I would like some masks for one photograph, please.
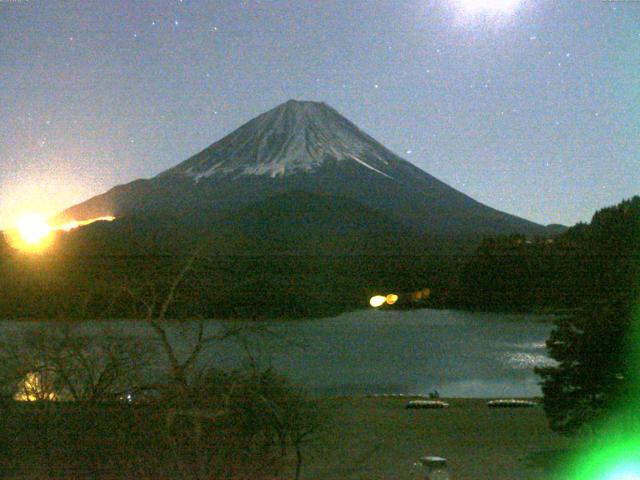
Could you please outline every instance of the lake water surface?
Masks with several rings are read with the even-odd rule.
[[[533,371],[533,367],[550,363],[544,344],[552,327],[551,318],[531,315],[511,315],[427,309],[410,311],[370,310],[348,313],[333,318],[299,321],[269,322],[269,335],[248,335],[245,342],[255,361],[262,366],[272,366],[315,393],[325,395],[393,393],[426,394],[436,389],[443,397],[492,397],[541,395],[537,377]],[[237,342],[214,343],[201,357],[200,364],[230,367],[248,363],[246,350]],[[131,321],[85,322],[80,328],[91,334],[102,335],[104,330],[155,340],[147,324]],[[171,326],[172,340],[187,350],[193,329]],[[17,335],[20,330],[34,327],[33,323],[4,322],[0,328],[3,337]],[[220,330],[220,322],[207,321],[207,334]]]

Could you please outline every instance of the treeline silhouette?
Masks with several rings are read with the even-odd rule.
[[[468,308],[492,310],[518,310],[522,311],[576,309],[584,305],[593,297],[618,297],[631,294],[632,286],[638,280],[636,276],[640,242],[640,197],[636,196],[615,206],[602,209],[595,213],[590,224],[579,223],[554,239],[542,238],[530,240],[518,235],[485,239],[463,269],[459,303]]]
[[[640,231],[640,196],[598,211],[589,224],[579,224],[552,238],[527,238],[522,235],[453,241],[442,239],[436,254],[432,245],[425,245],[424,253],[404,252],[394,242],[394,248],[375,254],[334,254],[324,255],[273,253],[268,242],[248,255],[240,255],[243,239],[226,237],[227,253],[214,255],[211,249],[201,253],[179,289],[169,315],[175,318],[297,318],[327,316],[367,307],[369,296],[393,292],[400,295],[400,301],[391,308],[458,308],[493,311],[552,312],[578,309],[593,293],[606,294],[633,280],[630,261],[637,253]],[[151,247],[146,253],[136,250],[128,254],[124,248],[112,253],[93,247],[94,241],[85,241],[41,255],[20,254],[0,242],[0,318],[138,318],[131,295],[153,292],[160,296],[167,290],[174,276],[189,258],[189,254],[159,253]],[[103,239],[95,232],[111,229],[114,225],[103,225],[82,235]],[[417,298],[411,294],[429,288],[430,295]],[[162,236],[171,239],[166,231]]]
[[[392,292],[406,292],[426,287],[443,292],[456,281],[455,272],[461,268],[460,257],[374,256],[327,256],[266,255],[259,257],[223,256],[198,258],[184,281],[179,287],[168,315],[173,318],[192,318],[196,316],[207,318],[300,318],[336,315],[346,311],[368,307],[368,299],[375,294]],[[120,256],[91,255],[36,257],[12,254],[5,257],[0,268],[0,317],[12,319],[31,318],[63,319],[138,318],[145,313],[136,310],[132,297],[139,294],[154,294],[160,297],[166,293],[176,272],[189,260],[187,256],[150,255]],[[434,306],[442,299],[431,299],[429,305]]]

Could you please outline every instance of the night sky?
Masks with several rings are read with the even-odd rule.
[[[640,2],[587,0],[473,0],[268,1],[0,0],[0,227],[10,225],[17,216],[29,212],[51,214],[120,183],[155,175],[192,155],[255,116],[291,98],[327,102],[390,149],[450,185],[491,206],[545,224],[587,221],[595,210],[640,192]]]

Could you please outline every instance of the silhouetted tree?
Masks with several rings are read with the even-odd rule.
[[[616,206],[599,211],[594,217],[590,225],[569,233],[565,240],[573,242],[580,248],[587,278],[580,278],[574,273],[575,286],[582,285],[586,291],[580,292],[584,300],[580,311],[574,315],[559,319],[546,345],[550,355],[558,365],[535,369],[542,379],[541,383],[544,396],[544,407],[552,428],[563,433],[572,433],[612,412],[615,406],[625,404],[635,378],[636,360],[633,354],[633,332],[638,330],[640,319],[633,319],[634,307],[638,299],[638,274],[640,269],[640,197],[635,197]]]
[[[558,320],[547,342],[548,351],[551,357],[559,363],[555,366],[537,368],[536,372],[541,376],[545,411],[553,430],[563,433],[574,433],[586,424],[592,424],[612,410],[615,405],[622,401],[629,387],[629,358],[625,349],[631,330],[631,309],[623,301],[601,301],[576,315]]]
[[[135,391],[142,382],[142,371],[148,364],[153,351],[140,340],[126,335],[114,335],[107,328],[93,334],[82,333],[79,326],[61,324],[30,328],[21,335],[0,343],[0,383],[6,395],[25,400],[69,400],[95,403],[112,401],[123,398],[127,393]]]

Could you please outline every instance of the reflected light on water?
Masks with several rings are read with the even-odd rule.
[[[501,355],[501,361],[514,369],[531,369],[538,367],[555,366],[556,362],[545,354],[530,353],[522,352],[509,352]]]

